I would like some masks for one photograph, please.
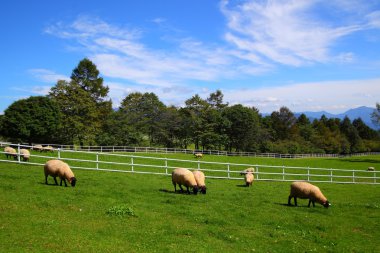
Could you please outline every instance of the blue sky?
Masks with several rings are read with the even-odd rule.
[[[131,92],[154,92],[167,105],[183,106],[185,100],[197,94],[204,98],[217,89],[222,90],[226,102],[254,106],[264,113],[276,110],[285,105],[294,112],[323,110],[333,113],[339,113],[360,106],[374,107],[380,100],[380,2],[376,0],[296,0],[292,1],[276,0],[267,1],[261,0],[250,1],[238,0],[191,0],[87,1],[26,1],[14,0],[3,2],[0,29],[2,35],[0,65],[1,76],[0,113],[16,100],[37,95],[46,95],[59,79],[68,79],[72,71],[85,56],[96,64],[106,85],[110,88],[109,94],[115,108]]]

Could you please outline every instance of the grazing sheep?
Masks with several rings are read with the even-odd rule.
[[[183,190],[182,185],[186,186],[187,190],[187,194],[188,192],[190,195],[189,187],[193,188],[193,193],[196,194],[198,193],[198,188],[197,183],[192,172],[190,170],[182,168],[177,168],[173,170],[172,175],[172,182],[175,188],[175,193],[176,191],[176,184],[178,184],[182,192],[183,192]]]
[[[194,153],[194,156],[197,158],[202,158],[203,156],[203,154],[201,153]]]
[[[24,162],[29,161],[30,155],[30,154],[29,150],[25,149],[20,149],[20,155],[23,159]]]
[[[42,152],[43,148],[43,146],[41,145],[35,145],[35,147],[34,145],[32,149],[38,151]]]
[[[196,181],[197,185],[199,189],[202,194],[206,194],[206,193],[205,176],[203,172],[197,170],[192,172]]]
[[[327,208],[331,205],[330,204],[326,197],[324,196],[318,187],[307,182],[299,181],[297,182],[293,182],[290,187],[290,194],[288,200],[288,205],[291,205],[291,198],[295,198],[294,199],[295,206],[297,206],[297,197],[303,199],[309,199],[309,202],[308,207],[310,207],[310,204],[313,203],[313,207],[315,207],[315,202],[317,202]]]
[[[61,187],[62,185],[62,180],[65,184],[65,187],[67,187],[66,180],[67,179],[70,184],[74,187],[77,181],[75,177],[68,164],[64,163],[63,161],[57,160],[49,160],[44,166],[45,179],[45,183],[48,184],[47,179],[49,175],[53,177],[56,185],[58,185],[56,178],[57,176],[61,179],[60,184]]]
[[[375,171],[375,168],[373,167],[368,167],[367,171]]]
[[[48,145],[48,146],[43,147],[41,151],[48,152],[48,151],[53,152],[54,148],[53,150],[53,147]]]
[[[4,148],[4,151],[6,155],[7,160],[8,158],[13,156],[15,160],[17,157],[17,153],[15,149],[9,146],[8,146]]]
[[[252,186],[252,184],[254,180],[254,168],[248,168],[246,169],[240,173],[240,175],[244,175],[244,180],[247,187]]]

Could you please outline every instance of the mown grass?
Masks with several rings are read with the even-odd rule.
[[[252,188],[243,187],[243,181],[207,179],[208,191],[206,195],[191,195],[175,193],[169,176],[78,170],[73,169],[78,180],[76,187],[62,187],[53,185],[53,179],[49,178],[50,185],[45,185],[42,166],[15,164],[0,162],[0,243],[2,252],[380,252],[380,245],[378,241],[380,237],[380,187],[376,185],[317,184],[332,203],[332,208],[326,209],[319,205],[314,208],[307,208],[308,200],[298,200],[299,207],[286,206],[289,192],[289,183],[277,182],[255,182]],[[238,157],[221,157],[205,156],[203,160],[225,162],[323,167],[330,168],[363,168],[379,165],[379,157],[368,157],[336,159],[307,159],[285,160]],[[176,158],[190,158],[190,155],[181,155]],[[124,215],[113,215],[111,210]],[[156,155],[169,158],[171,155]]]

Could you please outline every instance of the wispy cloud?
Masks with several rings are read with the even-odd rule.
[[[48,83],[55,83],[59,80],[70,80],[70,78],[64,75],[55,73],[56,72],[46,69],[30,69],[28,72],[34,77],[40,81]]]
[[[378,12],[369,12],[362,7],[367,5],[361,1],[361,10],[366,12],[360,17],[355,15],[355,20],[344,19],[340,15],[335,18],[343,19],[337,23],[328,20],[317,15],[329,14],[338,15],[336,9],[348,12],[352,18],[352,10],[359,5],[356,1],[343,1],[337,0],[326,2],[315,0],[300,0],[286,1],[282,0],[262,1],[243,1],[242,4],[234,6],[225,0],[221,4],[221,9],[228,21],[228,29],[225,35],[225,39],[242,51],[253,55],[252,61],[259,64],[263,62],[295,66],[299,66],[316,63],[323,63],[338,59],[337,55],[353,54],[349,52],[332,52],[332,48],[340,38],[362,30],[379,27],[380,16]]]
[[[271,73],[282,66],[302,67],[332,62],[339,63],[353,63],[357,57],[349,48],[343,51],[335,51],[335,45],[344,37],[360,31],[380,28],[380,12],[366,8],[367,4],[356,0],[332,0],[328,2],[317,0],[303,0],[233,1],[221,0],[220,10],[226,18],[224,37],[213,43],[207,43],[192,37],[180,37],[183,33],[179,33],[167,39],[166,34],[159,38],[154,38],[160,43],[150,43],[145,38],[147,30],[129,25],[115,25],[108,23],[97,17],[81,16],[72,22],[59,22],[46,27],[45,32],[71,42],[70,46],[75,47],[80,50],[96,64],[110,89],[110,95],[116,107],[126,95],[134,91],[155,92],[165,103],[179,105],[196,93],[204,97],[214,90],[203,87],[203,83],[215,83]],[[347,95],[346,102],[351,98],[356,99],[346,90],[358,91],[364,87],[368,87],[368,94],[379,94],[377,90],[370,85],[379,85],[378,81],[365,81],[364,83],[353,81],[345,88],[346,82],[332,82],[330,86],[325,83],[310,83],[262,89],[223,89],[226,100],[232,103],[237,102],[258,107],[266,112],[284,105],[297,109],[300,104],[312,110],[325,103],[328,108],[338,108],[349,106],[342,100],[336,98],[343,94]],[[45,70],[33,70],[34,75],[45,81],[56,79],[58,75]],[[338,13],[331,11],[340,10],[338,21],[334,22],[319,16],[322,9],[326,17]],[[150,21],[160,26],[167,26],[171,23],[162,16]],[[331,95],[329,99],[324,99],[326,93]],[[166,47],[157,47],[164,42]],[[365,104],[369,100],[359,100]],[[355,15],[355,9],[361,13]],[[323,92],[318,91],[323,86]]]

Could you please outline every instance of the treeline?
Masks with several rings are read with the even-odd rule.
[[[229,105],[223,101],[223,93],[218,90],[205,99],[195,95],[187,100],[184,107],[165,106],[154,93],[131,93],[124,98],[117,110],[112,109],[112,102],[108,97],[109,88],[104,85],[96,66],[89,59],[83,59],[73,71],[69,82],[61,80],[52,88],[47,96],[35,96],[17,101],[10,105],[0,117],[0,134],[3,139],[21,143],[53,143],[87,145],[110,145],[149,146],[187,148],[253,152],[300,153],[351,153],[373,151],[380,151],[380,136],[378,132],[370,128],[359,118],[352,121],[348,118],[342,119],[329,119],[324,116],[312,122],[303,114],[297,117],[287,108],[283,107],[268,116],[263,117],[256,108],[240,105]],[[380,108],[378,104],[378,110],[374,112],[374,120],[379,114]]]

